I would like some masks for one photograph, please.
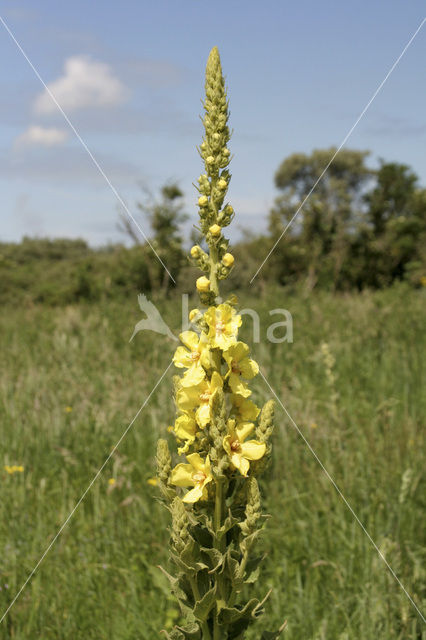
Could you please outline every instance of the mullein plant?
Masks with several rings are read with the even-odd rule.
[[[214,47],[210,53],[206,70],[204,117],[205,134],[199,152],[204,161],[205,171],[198,179],[200,229],[206,242],[207,252],[197,245],[190,250],[191,260],[204,274],[196,280],[202,309],[193,309],[188,317],[194,330],[183,331],[173,359],[183,376],[175,378],[175,396],[177,416],[172,430],[177,440],[179,455],[185,458],[174,467],[166,439],[159,439],[157,453],[158,486],[171,514],[171,560],[174,567],[173,576],[165,571],[181,609],[183,623],[170,632],[162,631],[171,640],[226,640],[245,638],[247,629],[262,615],[264,602],[246,596],[257,580],[262,556],[255,553],[255,545],[264,522],[257,478],[267,466],[271,453],[270,439],[273,429],[273,402],[267,402],[261,411],[252,400],[248,383],[259,371],[258,365],[250,356],[249,346],[237,338],[242,319],[235,309],[236,299],[232,297],[222,304],[219,297],[219,282],[227,277],[233,266],[234,260],[222,231],[233,220],[234,212],[230,204],[224,204],[230,177],[228,166],[230,162],[228,116],[228,102],[218,49]],[[275,632],[263,632],[262,640],[278,638],[283,628]]]

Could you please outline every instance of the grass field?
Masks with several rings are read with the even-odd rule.
[[[387,291],[344,296],[316,293],[306,296],[277,289],[260,300],[244,296],[244,305],[257,309],[267,327],[268,309],[283,305],[293,313],[294,344],[271,344],[264,340],[254,347],[254,354],[271,385],[420,609],[426,607],[424,435],[426,410],[425,375],[426,335],[424,329],[426,291],[414,291],[401,286]],[[153,333],[139,333],[132,343],[127,342],[140,315],[135,297],[127,302],[62,308],[7,308],[2,311],[0,336],[3,365],[0,374],[0,397],[2,484],[0,507],[0,600],[3,613],[169,363],[176,343]],[[167,563],[168,516],[156,500],[156,489],[148,481],[154,474],[153,458],[157,437],[165,435],[174,415],[170,369],[2,624],[0,637],[24,640],[125,640],[161,638],[159,631],[177,621],[178,613],[157,565]],[[273,465],[261,485],[269,515],[262,544],[267,556],[262,578],[252,588],[258,596],[272,588],[266,623],[271,628],[285,619],[289,621],[284,637],[293,640],[417,640],[426,638],[421,619],[287,416],[278,406]],[[166,319],[177,330],[180,320],[180,301],[173,299],[160,305]],[[253,391],[259,403],[272,395],[259,375]],[[13,465],[25,468],[11,473]]]

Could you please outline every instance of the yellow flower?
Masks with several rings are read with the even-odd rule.
[[[157,478],[153,477],[147,480],[147,483],[152,486],[157,486],[158,482]]]
[[[211,227],[210,225],[209,232],[210,232],[212,236],[216,237],[220,235],[221,231],[221,227],[219,225],[215,224],[214,223]]]
[[[229,457],[233,466],[240,471],[243,476],[247,476],[250,465],[249,461],[258,460],[263,457],[266,451],[266,444],[253,440],[244,442],[254,428],[254,423],[242,423],[236,426],[234,420],[230,419],[228,422],[228,435],[224,437],[223,446]]]
[[[200,319],[203,316],[198,308],[196,308],[190,311],[188,316],[190,322],[193,322]]]
[[[199,384],[204,378],[206,374],[203,366],[207,368],[210,366],[209,347],[205,335],[198,336],[198,334],[192,331],[185,331],[179,335],[181,341],[185,346],[178,347],[174,355],[173,360],[176,367],[181,368],[187,368],[188,370],[181,381],[182,386],[191,386]]]
[[[209,327],[208,337],[213,347],[218,347],[224,350],[228,349],[230,345],[235,343],[238,329],[241,325],[241,316],[236,314],[236,312],[229,304],[221,304],[216,307],[211,307],[204,313],[204,318]]]
[[[108,484],[111,486],[115,485],[116,483],[116,482],[115,478],[111,478],[108,480]]]
[[[200,207],[202,207],[206,206],[208,202],[208,198],[204,195],[203,195],[198,198],[198,203]]]
[[[5,464],[4,469],[7,473],[11,475],[18,472],[21,473],[24,471],[24,466],[20,465],[14,465],[10,466]]]
[[[221,178],[218,182],[217,185],[219,189],[226,189],[228,185],[227,181],[225,179]]]
[[[197,429],[197,425],[195,419],[187,414],[183,414],[176,419],[174,427],[174,432],[177,438],[185,442],[184,446],[178,449],[179,455],[186,452],[191,444],[194,442]]]
[[[183,487],[187,487],[194,486],[183,498],[183,502],[190,503],[194,503],[201,499],[204,500],[207,498],[207,484],[212,481],[211,470],[209,456],[207,456],[204,462],[199,454],[194,453],[187,456],[188,464],[180,463],[174,468],[171,474],[170,482],[176,486]]]
[[[196,245],[190,249],[190,253],[191,257],[196,258],[199,256],[200,251],[200,247]]]
[[[239,421],[244,422],[248,422],[256,419],[260,412],[260,410],[252,401],[241,396],[237,394],[232,394],[233,413],[238,416]]]
[[[211,400],[216,389],[223,387],[223,382],[219,373],[214,371],[211,380],[204,379],[197,385],[189,387],[182,387],[178,390],[176,398],[177,405],[180,410],[186,413],[191,413],[195,411],[196,422],[203,428],[208,424],[211,418]]]
[[[251,395],[251,391],[242,382],[241,378],[250,379],[259,373],[259,368],[256,362],[248,357],[249,351],[249,347],[244,343],[239,341],[229,347],[223,356],[228,365],[229,369],[225,377],[229,379],[229,386],[234,394],[238,394],[244,397]]]
[[[72,407],[70,406],[66,406],[64,410],[65,410],[66,413],[68,413],[72,412]]]
[[[222,264],[223,263],[225,267],[230,268],[234,263],[234,257],[231,253],[227,253],[223,256],[222,260]]]
[[[208,292],[210,288],[210,281],[207,277],[203,276],[202,276],[197,279],[196,283],[196,287],[198,291],[203,292]]]

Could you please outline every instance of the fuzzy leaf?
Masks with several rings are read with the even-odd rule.
[[[253,583],[257,581],[259,575],[260,565],[265,556],[263,555],[248,560],[246,564],[245,571],[245,576],[248,576],[244,579],[244,583],[249,584]]]
[[[216,596],[216,586],[208,591],[195,605],[193,612],[195,618],[203,622],[207,619],[210,612],[215,602]]]
[[[160,632],[165,635],[165,637],[169,640],[185,640],[185,637],[178,629],[174,628],[170,633],[170,635],[167,631],[163,630]]]
[[[259,536],[261,532],[261,530],[260,529],[255,531],[251,534],[243,539],[240,544],[240,547],[243,553],[251,548],[254,543]]]
[[[217,530],[216,536],[217,540],[221,540],[226,533],[236,524],[237,524],[238,520],[229,513],[221,527]]]
[[[249,601],[242,609],[235,607],[225,607],[219,612],[218,619],[220,624],[230,624],[235,622],[243,618],[250,621],[252,614],[256,609],[260,605],[259,600],[254,598]]]
[[[210,565],[209,569],[209,573],[213,573],[223,564],[225,560],[225,556],[221,552],[216,549],[210,548],[201,548],[201,551],[209,557]]]
[[[184,627],[182,627],[178,626],[177,629],[181,632],[182,632],[185,638],[185,639],[192,640],[200,640],[200,628],[198,624],[199,623],[193,622],[189,624],[188,624]]]

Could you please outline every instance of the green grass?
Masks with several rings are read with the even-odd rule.
[[[426,606],[424,525],[425,487],[423,460],[425,408],[425,292],[400,287],[386,291],[336,297],[321,292],[306,296],[281,290],[272,291],[261,301],[242,295],[244,305],[256,307],[263,318],[262,339],[253,349],[267,379],[421,610]],[[140,333],[130,345],[128,339],[140,315],[135,298],[127,302],[60,308],[4,308],[0,321],[0,335],[3,364],[0,375],[1,464],[0,539],[0,603],[4,611],[169,363],[176,344],[155,334]],[[165,435],[174,415],[170,370],[85,498],[0,627],[0,637],[23,640],[160,639],[159,629],[170,628],[179,615],[157,565],[167,563],[168,516],[156,499],[156,489],[147,482],[154,473],[153,459],[157,437]],[[258,596],[272,588],[265,625],[272,628],[287,618],[289,624],[283,637],[293,640],[417,640],[426,637],[422,621],[284,412],[277,406],[273,464],[261,483],[269,518],[261,546],[268,553],[261,579],[252,588]],[[264,340],[269,308],[289,308],[294,318],[294,344],[272,344]],[[175,329],[180,323],[180,301],[162,302],[164,315]],[[272,395],[259,376],[253,391],[259,403]],[[15,464],[25,466],[24,473],[7,474],[2,467]],[[327,368],[322,347],[324,341],[336,362]]]

